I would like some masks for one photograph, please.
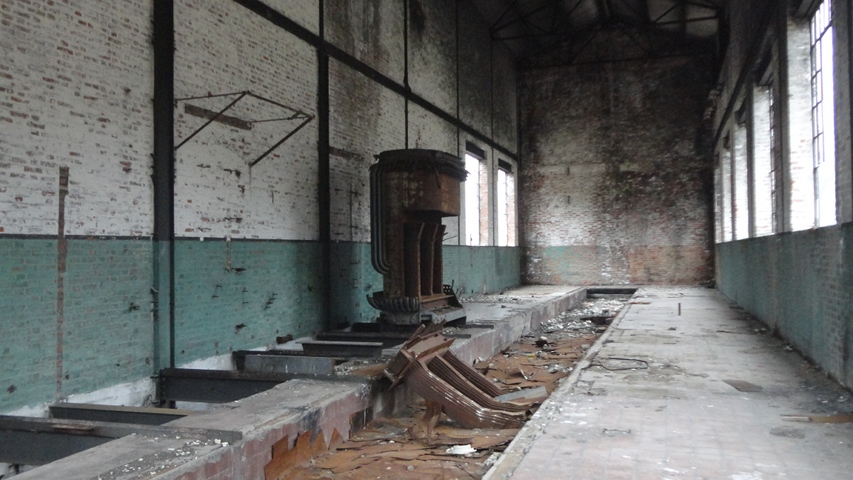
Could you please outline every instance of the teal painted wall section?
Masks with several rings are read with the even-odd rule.
[[[520,247],[478,247],[445,245],[443,249],[444,277],[444,283],[453,285],[456,290],[462,290],[462,295],[498,292],[519,285],[521,281]]]
[[[332,325],[342,325],[355,322],[374,322],[379,313],[367,304],[365,296],[383,289],[382,278],[372,267],[370,260],[370,243],[339,242],[332,245],[333,296],[331,302]],[[476,247],[444,245],[443,250],[444,282],[453,284],[455,289],[462,289],[463,295],[474,293],[479,294],[497,292],[520,284],[520,247]]]
[[[229,243],[221,240],[180,240],[175,243],[175,289],[176,307],[175,344],[177,365],[241,349],[253,348],[275,344],[275,336],[291,334],[295,337],[308,335],[324,328],[321,256],[321,245],[315,242],[233,241]]]
[[[62,374],[57,386],[57,293],[58,263],[57,240],[0,238],[0,308],[4,322],[0,345],[0,412],[55,400],[58,385],[63,397],[145,378],[153,373],[151,354],[153,347],[151,312],[151,242],[147,240],[111,240],[107,239],[69,240],[64,281],[64,320],[62,328]]]
[[[154,340],[153,335],[151,286],[153,281],[152,253],[153,243],[148,239],[128,240],[93,239],[89,240],[70,240],[64,284],[65,296],[63,354],[63,395],[89,392],[112,385],[140,380],[154,373],[153,358]]]
[[[378,311],[369,306],[366,300],[366,296],[383,289],[383,277],[373,269],[370,259],[370,243],[334,242],[331,249],[332,293],[330,304],[331,326],[340,326],[357,322],[374,322],[378,315]]]
[[[53,400],[56,389],[56,316],[57,245],[55,240],[29,240],[0,238],[0,315],[3,332],[0,336],[0,412],[5,412],[31,404]]]
[[[320,243],[312,242],[215,241],[181,240],[175,243],[176,357],[177,365],[241,349],[273,345],[276,336],[290,334],[299,337],[325,329]],[[69,239],[65,284],[61,394],[66,396],[139,380],[156,373],[154,326],[152,322],[153,248],[152,240],[102,239]],[[0,338],[0,413],[55,400],[57,382],[57,240],[0,238],[0,309],[4,323],[4,333]],[[332,322],[374,321],[377,314],[365,301],[365,295],[382,289],[382,278],[371,268],[369,243],[341,243],[332,245],[332,296],[329,306]],[[510,247],[476,247],[444,246],[445,281],[467,294],[500,291],[520,284],[520,248]]]
[[[849,356],[853,349],[853,224],[726,243],[717,246],[719,289],[738,304],[772,328],[799,350],[847,387],[853,389],[853,359]]]

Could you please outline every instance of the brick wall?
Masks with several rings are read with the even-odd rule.
[[[316,118],[254,167],[248,165],[295,126],[295,122],[253,122],[289,116],[291,112],[259,99],[246,97],[183,145],[179,145],[236,96],[215,96],[245,90],[312,115],[318,115],[318,65],[316,48],[231,0],[175,1],[175,140],[177,144],[175,184],[175,262],[176,356],[179,364],[246,348],[269,345],[278,334],[305,335],[324,327],[327,322],[372,320],[363,293],[381,288],[369,262],[368,169],[378,151],[397,148],[429,148],[459,154],[466,138],[456,126],[333,58],[329,64],[332,238],[337,243],[333,251],[332,299],[323,298],[318,197],[318,122]],[[0,306],[18,316],[25,327],[0,339],[2,396],[0,412],[53,399],[58,379],[62,396],[140,379],[154,373],[157,330],[153,328],[151,286],[167,273],[154,271],[152,159],[153,50],[150,44],[152,0],[35,2],[14,0],[0,4],[0,44],[6,53],[0,65],[0,167],[0,280],[12,286],[0,293]],[[485,26],[471,3],[380,0],[325,4],[325,36],[332,43],[401,85],[408,76],[412,91],[452,116],[464,110],[463,121],[515,151],[515,77],[510,51],[491,44]],[[484,249],[446,257],[447,280],[477,291],[499,289],[519,283],[516,250]],[[319,0],[270,0],[264,3],[319,36]],[[69,167],[69,192],[65,200],[65,233],[69,236],[67,254],[56,246],[59,227],[59,168]],[[458,76],[459,48],[470,58],[464,78]],[[27,362],[20,357],[22,344],[39,360]],[[320,318],[324,303],[332,304],[332,319]],[[462,38],[455,32],[470,29],[479,35]],[[64,319],[57,315],[57,301],[64,303]],[[409,37],[403,36],[407,9]]]
[[[0,45],[5,53],[0,65],[0,254],[0,304],[8,325],[0,343],[2,390],[0,410],[4,412],[113,384],[137,380],[151,374],[151,244],[145,237],[151,234],[153,213],[151,189],[152,112],[151,103],[153,80],[150,51],[151,3],[144,1],[103,2],[82,0],[73,2],[8,1],[0,5]],[[60,225],[59,169],[68,168],[68,195],[64,199],[64,225]],[[55,237],[61,232],[69,237],[61,250]],[[117,236],[142,240],[120,240],[104,238]]]
[[[752,231],[762,237],[723,243],[717,246],[717,276],[720,290],[762,321],[848,388],[853,387],[853,365],[850,360],[853,307],[853,255],[850,246],[852,230],[849,215],[851,208],[849,69],[850,59],[849,30],[851,23],[849,2],[833,2],[836,105],[837,208],[840,225],[814,229],[814,195],[811,170],[812,161],[810,139],[811,134],[809,69],[808,24],[803,20],[790,18],[788,9],[770,2],[735,3],[731,16],[746,16],[752,11],[766,8],[773,18],[767,31],[756,28],[756,24],[740,23],[732,25],[732,45],[750,45],[749,40],[767,36],[767,45],[756,45],[778,55],[778,64],[771,64],[775,108],[779,117],[774,148],[776,170],[777,202],[769,213],[769,185],[755,177],[754,199],[756,224]],[[734,53],[730,48],[729,72],[719,79],[728,84],[720,101],[715,127],[732,122],[722,111],[731,96],[741,94],[734,89],[737,77],[745,77],[744,88],[751,88],[756,65],[748,63],[749,52]],[[766,107],[766,91],[756,87],[754,94],[756,138],[767,123],[762,112]],[[754,147],[756,174],[759,165],[769,161],[769,144],[756,141]],[[767,216],[779,220],[775,235],[771,235]]]
[[[446,112],[455,114],[457,107],[457,82],[456,69],[457,61],[456,2],[452,0],[410,0],[408,12],[409,35],[408,39],[409,53],[409,82],[413,91],[422,96]],[[416,148],[416,144],[411,142],[409,147]],[[453,152],[455,148],[445,151]]]
[[[147,240],[78,239],[69,241],[67,270],[64,280],[64,304],[62,396],[88,392],[113,384],[134,382],[154,373],[153,350],[153,326],[151,320],[151,292],[152,276],[150,266],[152,243]]]
[[[198,359],[227,354],[234,350],[253,348],[275,344],[275,337],[290,334],[296,337],[313,334],[323,328],[325,319],[321,317],[322,291],[319,244],[315,242],[224,241],[216,240],[195,241],[190,239],[176,242],[176,269],[179,279],[176,283],[176,360],[179,365]]]
[[[149,41],[151,31],[150,4],[143,0],[114,2],[107,8],[97,0],[82,0],[73,2],[36,2],[9,0],[0,5],[0,46],[4,53],[0,66],[0,123],[2,130],[0,155],[0,234],[57,234],[57,194],[59,167],[69,167],[69,194],[67,199],[65,233],[84,235],[150,235],[152,222],[152,206],[150,174],[152,141],[152,115],[150,105],[153,85]]]
[[[405,148],[405,113],[404,99],[337,61],[330,61],[330,125],[332,199],[332,239],[338,241],[370,242],[369,201],[369,166],[375,161],[373,156],[384,150]]]
[[[0,341],[0,411],[8,411],[14,408],[52,398],[56,387],[56,279],[57,275],[56,258],[56,240],[31,240],[0,238],[0,304],[5,332]]]
[[[400,83],[404,80],[405,66],[404,31],[404,2],[396,0],[375,0],[364,2],[338,2],[327,4],[325,9],[326,37],[330,42],[382,73]],[[364,104],[368,109],[372,105]]]
[[[492,132],[492,126],[492,80],[492,51],[489,47],[491,34],[488,25],[471,2],[459,2],[460,23],[465,26],[460,33],[459,55],[459,114],[461,119],[483,132]]]
[[[530,70],[522,75],[522,120],[524,161],[520,174],[520,212],[524,258],[523,274],[526,282],[541,283],[659,284],[704,282],[711,277],[712,239],[712,163],[709,149],[702,141],[702,114],[710,83],[706,60],[693,58],[595,64]]]
[[[175,216],[176,234],[191,237],[218,237],[305,240],[318,238],[316,121],[311,122],[253,168],[248,165],[299,124],[298,120],[254,124],[250,131],[215,121],[176,151]],[[203,3],[180,1],[175,3],[176,55],[175,62],[175,94],[178,99],[209,94],[215,95],[248,90],[260,96],[313,115],[316,109],[316,53],[309,45],[229,0],[213,0]],[[184,109],[189,105],[218,112],[237,96],[178,101],[176,111],[176,144],[180,142],[208,120],[187,114]],[[225,114],[245,121],[289,117],[293,112],[247,96]]]
[[[834,79],[835,92],[836,132],[850,132],[853,127],[851,120],[851,88],[850,75],[853,52],[853,47],[848,40],[850,28],[853,28],[853,6],[848,2],[833,2],[833,45],[835,72]],[[837,218],[839,223],[853,221],[853,140],[850,135],[836,134],[836,192]]]
[[[853,225],[848,223],[841,226],[827,227],[812,231],[764,237],[721,244],[717,246],[720,263],[720,290],[757,317],[848,388],[853,387],[853,365],[849,353],[853,347],[852,326],[850,320],[853,315]]]

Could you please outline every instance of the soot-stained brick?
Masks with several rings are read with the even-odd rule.
[[[711,278],[712,240],[711,210],[713,203],[712,164],[702,115],[711,77],[700,59],[669,59],[537,69],[523,74],[523,94],[524,164],[521,172],[522,228],[526,249],[524,273],[528,281],[586,283],[701,283]]]

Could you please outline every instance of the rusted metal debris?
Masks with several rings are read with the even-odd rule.
[[[389,364],[384,373],[394,386],[405,380],[409,380],[409,385],[415,393],[427,401],[427,413],[425,421],[433,426],[441,412],[468,428],[519,428],[528,418],[532,402],[523,397],[517,402],[500,401],[495,398],[504,392],[478,372],[460,360],[449,349],[454,340],[443,335],[440,330],[443,324],[432,327],[420,327],[402,347],[397,355]]]
[[[458,478],[480,478],[488,468],[496,452],[502,451],[518,432],[518,429],[479,429],[471,430],[439,424],[429,442],[422,441],[421,423],[411,416],[397,419],[379,419],[347,441],[342,441],[336,430],[327,448],[321,431],[312,442],[310,431],[301,434],[290,449],[287,436],[273,447],[272,461],[265,467],[265,480],[314,480],[319,479],[352,480],[370,478],[424,480]]]
[[[349,440],[320,455],[314,454],[308,462],[303,454],[285,476],[290,480],[324,479],[339,480],[361,480],[367,478],[384,478],[422,480],[460,478],[480,479],[517,433],[519,429],[464,428],[450,417],[439,418],[443,406],[432,401],[406,407],[393,418],[376,418],[361,431],[354,432]],[[542,332],[524,338],[491,358],[478,361],[474,369],[484,375],[468,377],[489,392],[505,392],[501,398],[506,402],[513,397],[524,398],[524,402],[535,402],[531,409],[565,377],[584,352],[583,345],[593,343],[598,333],[578,337],[573,332],[548,334],[548,346],[536,347],[535,340]],[[436,336],[417,345],[413,349],[423,355],[431,350],[432,355],[444,348],[445,341]],[[421,336],[439,333],[443,330],[440,324],[418,331]],[[466,364],[453,355],[441,355],[446,362]],[[369,366],[371,378],[386,365]],[[473,448],[477,453],[458,454],[454,451],[470,452]],[[406,367],[402,359],[394,368]],[[522,365],[526,379],[518,371]]]
[[[273,445],[272,459],[264,468],[265,480],[291,480],[295,478],[298,470],[307,467],[311,461],[334,450],[343,442],[343,438],[336,429],[334,429],[328,447],[321,429],[312,441],[312,431],[305,431],[297,437],[292,448],[289,448],[289,437],[285,436]]]

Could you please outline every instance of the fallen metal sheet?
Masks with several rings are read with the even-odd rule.
[[[454,341],[432,327],[418,329],[388,365],[384,373],[392,382],[392,387],[406,379],[413,391],[427,401],[427,411],[426,418],[429,432],[442,411],[463,425],[470,428],[516,428],[521,426],[529,415],[529,405],[504,402],[495,399],[502,391],[487,379],[453,355],[448,349]]]
[[[518,405],[495,400],[495,399],[481,390],[471,382],[467,380],[465,376],[457,371],[441,356],[436,356],[429,361],[427,368],[451,386],[478,405],[489,409],[510,412],[524,412],[529,408],[526,406]]]
[[[466,379],[478,387],[478,388],[492,397],[496,397],[502,393],[502,389],[500,388],[472,367],[461,360],[448,350],[442,354],[442,358],[446,361],[457,371],[464,375]]]
[[[531,401],[540,400],[546,398],[548,395],[547,389],[543,386],[525,389],[497,396],[495,400],[504,402],[525,401]]]
[[[60,403],[49,407],[50,417],[54,419],[63,419],[145,425],[160,425],[190,415],[194,411],[163,408],[117,406],[73,403]]]
[[[94,447],[115,439],[134,434],[144,434],[152,437],[163,436],[179,436],[184,438],[211,441],[216,440],[234,443],[242,438],[241,432],[191,428],[142,425],[106,422],[95,422],[76,420],[7,416],[0,416],[0,462],[29,465],[42,465]]]
[[[386,368],[385,375],[393,382],[392,387],[395,386],[403,380],[408,369],[411,368],[413,362],[418,359],[426,358],[440,352],[445,352],[454,341],[445,337],[440,332],[426,333],[425,329],[421,328],[413,335],[411,340],[406,342],[399,352]]]
[[[269,373],[293,374],[334,375],[335,369],[336,359],[332,357],[310,356],[297,356],[257,354],[255,355],[246,355],[243,360],[241,370],[246,372]]]
[[[301,342],[304,351],[309,355],[316,355],[351,357],[362,357],[377,358],[381,357],[383,346],[382,342],[363,342],[341,341],[318,341],[307,341]]]
[[[409,385],[417,394],[426,400],[440,404],[444,413],[468,428],[520,428],[528,418],[527,411],[515,412],[496,410],[479,405],[433,373],[420,360],[414,362],[409,374],[410,381]]]

